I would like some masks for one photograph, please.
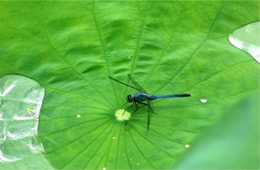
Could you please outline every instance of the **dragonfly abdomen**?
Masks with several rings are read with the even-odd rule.
[[[175,94],[173,95],[151,95],[150,94],[149,99],[152,100],[163,98],[172,98],[185,97],[189,97],[192,95],[188,94]]]

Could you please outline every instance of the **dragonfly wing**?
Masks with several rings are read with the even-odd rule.
[[[111,80],[115,81],[123,85],[127,86],[136,90],[139,91],[139,88],[133,86],[125,83],[114,78],[110,76],[108,76]]]
[[[144,90],[145,89],[141,87],[133,78],[129,73],[128,76],[128,77],[131,82],[137,87],[135,88],[138,88],[140,92],[143,92],[148,93]]]

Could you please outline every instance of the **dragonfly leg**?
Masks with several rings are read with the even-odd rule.
[[[134,104],[134,102],[128,107],[127,108],[127,109],[131,108]]]
[[[136,108],[133,113],[135,113],[139,108],[136,102],[133,102],[136,107]]]
[[[150,104],[147,105],[152,113],[154,113],[153,109],[152,109]]]
[[[147,120],[147,133],[149,131],[151,119],[150,110],[148,107],[148,113],[147,117],[148,115]]]
[[[131,108],[134,104],[133,102],[128,108],[127,106],[127,109]],[[124,115],[126,110],[125,109],[122,115]]]
[[[128,121],[125,121],[125,130],[126,128],[126,127],[128,123]]]
[[[154,113],[152,108],[151,108],[150,104],[138,101],[138,103],[145,105],[149,108],[152,113]]]

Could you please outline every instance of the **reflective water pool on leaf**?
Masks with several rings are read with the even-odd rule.
[[[252,23],[251,23],[236,30],[231,34],[229,36],[229,41],[236,47],[240,49],[249,53],[256,61],[260,63],[260,31],[259,33],[260,27],[260,21]]]
[[[38,82],[26,77],[18,75],[7,75],[0,78],[0,141],[0,162],[6,163],[21,160],[28,156],[32,155],[30,154],[40,153],[44,151],[42,144],[37,138],[40,112],[45,92],[43,87],[40,86]]]

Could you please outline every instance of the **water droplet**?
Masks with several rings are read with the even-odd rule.
[[[106,170],[106,167],[103,167],[102,170]]]
[[[260,63],[260,46],[259,35],[260,25],[260,21],[259,21],[247,25],[237,29],[231,34],[228,37],[231,44],[240,49],[249,53],[256,61]]]
[[[190,145],[189,144],[185,144],[185,148],[190,148]]]
[[[140,163],[135,164],[138,165],[140,165]]]
[[[17,75],[7,75],[0,78],[0,95],[1,103],[0,120],[11,120],[9,121],[5,121],[3,125],[0,124],[0,141],[6,140],[1,144],[0,153],[0,161],[5,163],[18,161],[23,159],[27,157],[40,152],[39,149],[40,147],[43,152],[44,149],[41,143],[37,137],[38,133],[39,117],[43,99],[45,91],[43,87],[37,82],[29,78],[23,76]],[[33,145],[34,142],[37,145]]]
[[[117,138],[114,136],[111,138],[114,140]]]
[[[77,118],[80,118],[82,116],[79,114],[78,113]]]
[[[203,98],[199,100],[201,101],[199,102],[203,103],[207,103],[209,101],[205,98]]]

